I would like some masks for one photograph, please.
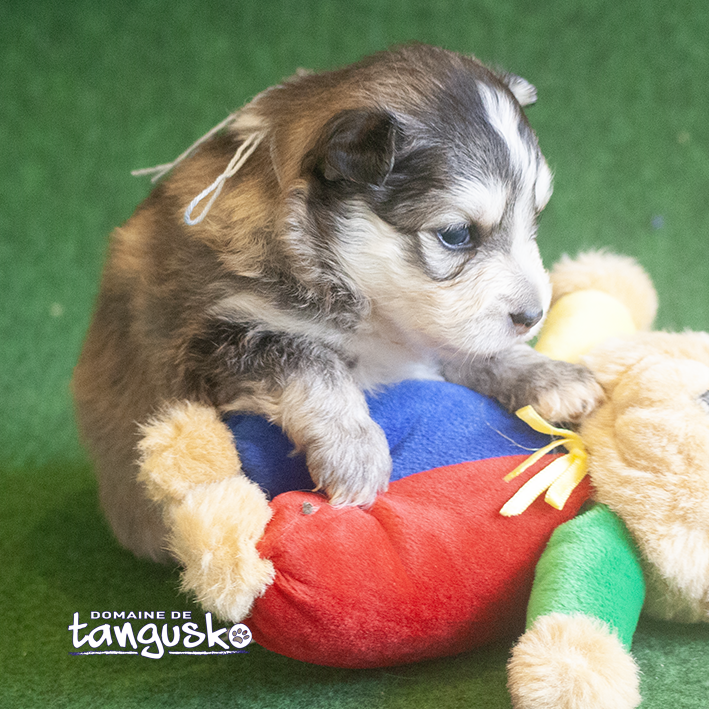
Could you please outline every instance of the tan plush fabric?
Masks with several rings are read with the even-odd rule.
[[[540,617],[514,648],[508,667],[508,685],[515,707],[527,709],[632,709],[640,704],[638,669],[633,659],[626,651],[616,636],[612,634],[601,621],[581,615],[575,616],[554,614]]]
[[[709,412],[701,397],[709,390],[709,336],[705,333],[657,333],[637,334],[625,340],[612,341],[590,354],[584,361],[593,369],[606,392],[607,400],[582,426],[581,432],[590,454],[590,469],[598,500],[607,504],[624,520],[642,552],[650,582],[647,610],[662,618],[709,620],[709,436]]]
[[[146,486],[151,498],[160,505],[168,531],[168,549],[183,567],[182,589],[192,593],[205,609],[227,620],[241,620],[248,614],[255,598],[261,595],[273,580],[275,573],[271,562],[260,558],[255,547],[272,515],[267,500],[260,488],[243,475],[231,434],[214,409],[181,401],[168,408],[143,428],[143,437],[139,445],[142,465],[139,477]]]

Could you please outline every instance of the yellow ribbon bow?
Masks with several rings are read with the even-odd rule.
[[[555,427],[547,422],[529,405],[516,411],[516,415],[538,432],[558,436],[558,439],[538,450],[506,476],[504,480],[508,482],[523,472],[550,451],[559,446],[567,448],[568,454],[554,460],[526,482],[502,508],[499,513],[507,517],[521,514],[546,490],[545,501],[556,509],[561,510],[572,492],[587,473],[587,453],[580,436],[573,431]]]

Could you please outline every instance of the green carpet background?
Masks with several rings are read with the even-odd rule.
[[[200,135],[261,90],[301,67],[325,70],[397,42],[415,39],[466,52],[525,76],[538,86],[539,103],[527,111],[556,176],[556,192],[540,226],[540,244],[546,263],[583,248],[605,247],[637,257],[655,279],[661,299],[658,327],[709,329],[709,7],[705,0],[511,0],[283,0],[204,0],[124,0],[120,4],[87,0],[2,0],[0,7],[0,649],[0,708],[39,707],[180,708],[184,707],[341,708],[357,707],[506,709],[505,662],[510,647],[502,645],[458,657],[399,668],[368,671],[347,671],[308,666],[251,646],[248,655],[217,657],[75,657],[67,628],[75,611],[86,617],[91,610],[197,610],[178,590],[175,571],[137,560],[116,545],[99,511],[91,468],[76,438],[68,386],[95,296],[109,231],[128,217],[149,189],[147,181],[130,177],[129,170],[171,160]],[[635,639],[646,709],[696,709],[709,707],[709,628],[642,621]]]

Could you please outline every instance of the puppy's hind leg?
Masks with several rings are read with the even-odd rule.
[[[527,345],[518,345],[485,360],[448,364],[443,371],[447,379],[499,400],[510,412],[531,404],[543,418],[553,422],[577,422],[594,410],[603,401],[603,391],[590,370],[582,366],[552,359],[537,352]]]

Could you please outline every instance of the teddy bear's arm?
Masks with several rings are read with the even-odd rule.
[[[527,612],[527,628],[531,626],[538,617],[552,613],[581,614],[599,619],[615,630],[625,646],[630,647],[644,600],[645,584],[637,549],[622,521],[604,505],[594,504],[590,509],[556,529],[536,568],[534,584]]]
[[[623,523],[605,505],[595,504],[589,510],[556,529],[537,567],[532,595],[528,609],[528,629],[514,649],[508,667],[508,684],[515,709],[633,709],[640,704],[638,669],[629,651],[645,595],[645,585],[637,550]]]

